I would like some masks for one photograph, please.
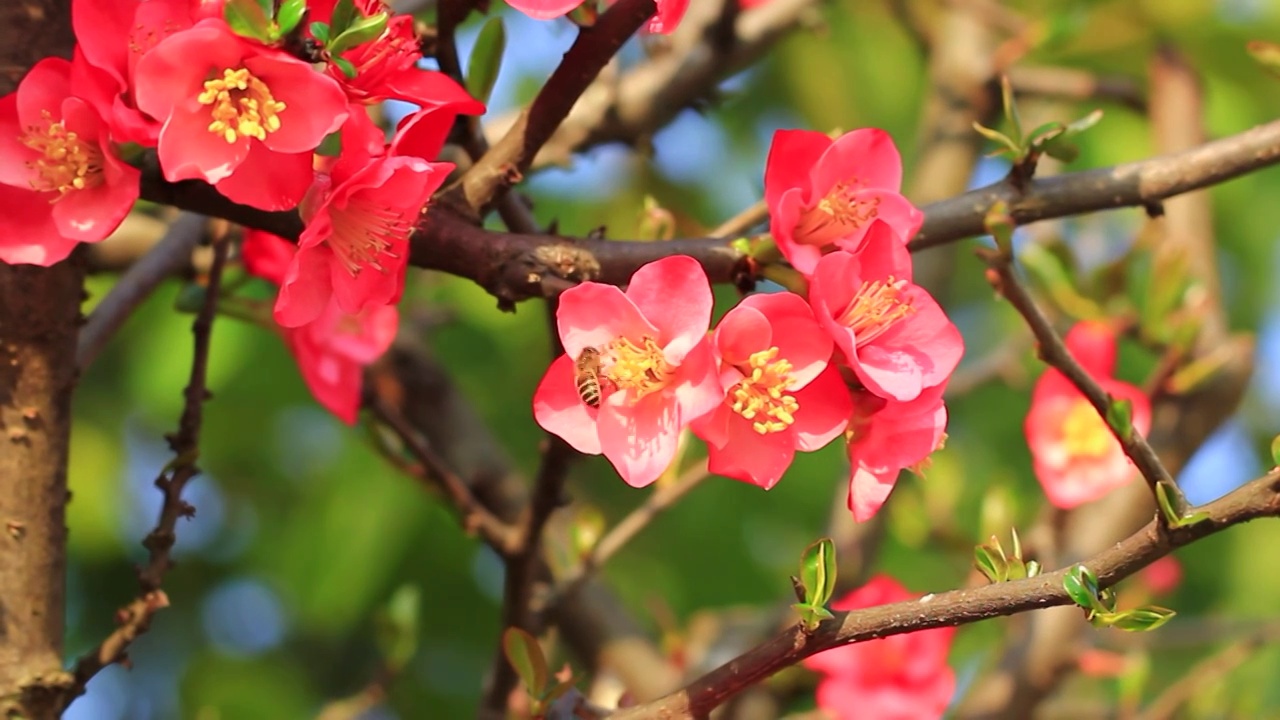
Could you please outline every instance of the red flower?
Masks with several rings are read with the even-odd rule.
[[[327,65],[327,73],[341,85],[351,102],[365,105],[376,104],[391,97],[425,107],[455,103],[460,114],[479,114],[484,112],[484,105],[470,96],[465,89],[443,73],[418,67],[418,63],[422,58],[418,37],[414,29],[414,19],[410,14],[390,15],[386,28],[379,37],[341,52],[340,57],[352,64],[358,74],[352,79],[333,63]],[[337,0],[320,0],[309,3],[310,21],[329,23]],[[384,0],[354,0],[357,13],[364,18],[391,11]]]
[[[1106,423],[1084,396],[1057,370],[1050,368],[1039,379],[1033,391],[1031,406],[1023,427],[1032,455],[1036,475],[1051,503],[1060,508],[1069,509],[1097,499],[1134,478],[1137,472]],[[1068,351],[1112,398],[1128,400],[1132,403],[1132,422],[1137,431],[1145,434],[1150,426],[1150,402],[1139,388],[1113,378],[1116,352],[1115,331],[1102,322],[1081,322],[1074,326],[1065,338]]]
[[[348,115],[346,97],[335,81],[282,51],[253,44],[235,35],[223,21],[209,18],[160,42],[139,60],[135,74],[137,107],[164,122],[158,140],[158,156],[167,180],[201,179],[213,184],[230,200],[265,210],[283,210],[296,206],[312,182],[312,152],[328,134],[338,129]]]
[[[856,643],[815,654],[804,661],[805,666],[822,674],[816,693],[817,706],[839,720],[933,720],[942,716],[955,691],[955,677],[947,659],[955,628],[937,628]],[[917,598],[888,575],[878,575],[861,588],[832,603],[832,609],[846,611],[878,606]]]
[[[1166,555],[1145,568],[1139,573],[1140,580],[1153,593],[1157,595],[1165,595],[1171,593],[1180,585],[1183,575],[1183,570],[1181,565],[1173,555]]]
[[[301,375],[317,402],[348,424],[354,424],[360,407],[364,368],[385,353],[394,340],[398,324],[398,311],[394,305],[376,306],[358,314],[345,313],[331,300],[314,321],[298,328],[282,328],[285,341],[298,364]],[[281,281],[295,251],[294,246],[284,239],[259,231],[246,231],[242,252],[248,272],[277,283]]]
[[[810,451],[820,449],[845,429],[852,407],[837,368],[828,365],[833,344],[815,320],[807,304],[792,292],[750,295],[724,316],[715,331],[714,342],[720,358],[720,382],[729,395],[714,411],[694,421],[691,429],[709,445],[709,471],[771,488],[788,468],[796,450]]]
[[[526,15],[535,19],[550,19],[563,16],[583,4],[583,0],[507,0],[507,4]],[[650,20],[646,28],[651,33],[669,34],[675,31],[688,8],[689,0],[656,0],[656,13]],[[609,0],[611,4],[616,0]]]
[[[863,384],[875,394],[900,401],[910,401],[925,389],[945,382],[960,361],[964,349],[961,334],[926,290],[911,283],[911,257],[886,223],[876,222],[870,229],[859,253],[836,252],[823,256],[814,267],[809,296],[816,315]]]
[[[381,132],[371,122],[351,121],[342,128],[343,151],[330,170],[316,174],[316,183],[300,210],[306,226],[298,242],[299,251],[282,283],[275,309],[276,322],[292,328],[313,322],[334,298],[343,312],[355,314],[373,307],[395,303],[402,293],[409,252],[409,239],[423,207],[454,166],[448,163],[434,163],[409,155],[381,154],[384,148]],[[449,120],[453,114],[440,111]]]
[[[112,232],[129,212],[138,196],[139,171],[120,160],[108,138],[108,126],[89,102],[70,94],[71,63],[62,58],[46,58],[32,67],[15,92],[0,98],[0,198],[4,208],[0,246],[0,261],[49,265],[64,259],[79,242],[98,242]]]
[[[508,5],[531,18],[543,20],[557,18],[565,15],[582,4],[584,0],[507,0]]]
[[[204,3],[187,0],[75,0],[72,4],[72,22],[77,41],[74,83],[77,93],[94,103],[111,125],[113,138],[118,142],[134,142],[149,147],[155,146],[161,126],[157,119],[139,110],[134,97],[135,68],[139,59],[169,35],[192,26],[197,18],[221,16],[221,3]]]
[[[557,314],[559,332],[566,354],[554,360],[533,396],[533,412],[538,424],[585,454],[604,454],[627,483],[638,488],[650,484],[671,464],[681,430],[698,417],[716,408],[724,399],[707,333],[711,317],[712,297],[708,280],[698,262],[678,254],[647,264],[635,273],[625,293],[612,286],[587,281],[562,293]],[[585,353],[599,362],[584,368],[601,386],[595,405],[585,401],[575,382],[580,378],[574,363]]]
[[[901,158],[888,133],[877,129],[858,129],[833,140],[821,132],[783,129],[775,133],[768,157],[765,174],[765,198],[770,211],[772,235],[780,250],[797,270],[808,276],[823,252],[837,247],[856,252],[874,219],[883,220],[904,243],[915,235],[923,221],[923,214],[900,194],[902,171]]]
[[[916,399],[906,402],[884,399],[864,390],[853,391],[854,411],[846,433],[851,471],[848,504],[857,522],[869,520],[885,502],[903,469],[919,468],[944,441],[947,413],[942,397],[945,386],[939,385],[925,390]]]

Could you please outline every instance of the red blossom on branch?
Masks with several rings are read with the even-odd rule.
[[[903,243],[915,235],[923,222],[923,214],[901,195],[902,160],[890,136],[880,129],[858,129],[834,139],[820,132],[801,130],[780,130],[775,133],[769,152],[764,177],[766,203],[770,212],[770,229],[778,248],[797,270],[808,276],[823,253],[837,248],[857,252],[875,219],[882,220]]]
[[[1058,370],[1050,368],[1038,380],[1033,391],[1030,410],[1025,421],[1024,430],[1033,458],[1035,473],[1049,501],[1059,508],[1070,509],[1099,498],[1138,476],[1137,470],[1106,423],[1086,397]],[[1116,359],[1116,338],[1114,329],[1103,322],[1080,322],[1065,337],[1066,347],[1080,364],[1113,399],[1130,401],[1132,408],[1132,424],[1137,432],[1145,434],[1150,429],[1150,402],[1140,389],[1113,377]]]
[[[135,95],[139,109],[164,122],[158,138],[159,159],[167,180],[200,179],[215,185],[218,191],[233,201],[268,211],[294,208],[312,183],[312,152],[328,134],[338,129],[348,115],[346,98],[338,84],[303,61],[277,50],[250,42],[233,33],[222,19],[206,19],[161,41],[137,62]]]
[[[883,398],[865,390],[853,390],[854,411],[846,433],[848,454],[851,468],[848,504],[856,520],[860,522],[870,519],[886,501],[903,469],[922,469],[930,454],[940,448],[945,438],[947,411],[943,402],[944,384],[927,389],[913,400],[904,402]]]
[[[588,281],[563,292],[557,313],[558,333],[567,353],[554,360],[534,394],[533,411],[537,423],[585,454],[605,454],[627,484],[640,488],[654,482],[674,459],[679,433],[693,420],[717,407],[724,398],[707,332],[711,320],[712,300],[709,282],[699,264],[688,256],[670,256],[637,269],[625,292],[608,285]],[[603,386],[593,405],[579,388],[580,373],[575,365],[585,352],[598,355],[598,365],[586,369]]]
[[[692,431],[709,444],[709,469],[712,473],[747,481],[769,490],[790,466],[796,450],[813,451],[823,447],[845,429],[852,408],[838,371],[828,364],[833,344],[816,321],[808,305],[796,294],[782,292],[749,296],[725,315],[715,330],[714,341],[720,363],[720,381],[728,396],[714,411],[693,422]]]
[[[398,309],[393,305],[376,306],[355,314],[345,312],[331,299],[313,321],[299,327],[281,329],[286,343],[297,363],[303,379],[317,402],[348,424],[355,424],[361,401],[364,368],[386,352],[394,340],[398,326]],[[246,268],[250,273],[279,284],[283,280],[297,252],[296,247],[288,241],[265,232],[251,230],[245,233],[242,252]]]
[[[0,217],[0,261],[48,266],[67,257],[78,243],[101,241],[121,223],[138,197],[139,170],[122,161],[108,137],[108,125],[90,103],[71,94],[71,63],[62,58],[46,58],[33,67],[15,92],[0,98],[0,204],[6,209]]]

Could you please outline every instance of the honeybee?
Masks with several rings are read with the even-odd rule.
[[[601,364],[601,356],[600,351],[593,347],[584,347],[575,362],[575,386],[582,401],[587,405],[594,408],[599,407],[602,395],[600,374]]]

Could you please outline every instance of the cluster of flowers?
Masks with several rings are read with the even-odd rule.
[[[585,454],[605,454],[625,481],[638,488],[654,481],[674,459],[679,434],[687,427],[708,444],[710,472],[771,488],[789,467],[797,450],[814,451],[843,434],[851,464],[849,506],[858,521],[869,518],[882,506],[902,469],[919,467],[945,438],[944,387],[964,351],[960,334],[928,292],[912,283],[912,262],[905,243],[918,231],[924,216],[900,194],[901,159],[887,133],[861,128],[836,139],[811,131],[779,131],[774,137],[764,178],[774,242],[807,281],[807,297],[793,292],[751,294],[729,311],[709,336],[713,294],[701,265],[688,256],[670,256],[637,269],[627,289],[587,282],[562,293],[557,318],[565,353],[552,364],[534,395],[534,413],[539,424]]]
[[[138,199],[140,172],[124,160],[153,147],[166,181],[201,180],[234,202],[269,211],[298,209],[306,225],[297,245],[260,233],[250,233],[244,248],[247,268],[281,286],[273,313],[318,400],[346,421],[354,423],[360,395],[360,369],[390,346],[398,319],[394,305],[402,294],[410,234],[423,207],[454,166],[435,161],[457,114],[481,114],[485,107],[444,74],[419,68],[420,51],[411,16],[391,16],[380,0],[320,0],[285,2],[275,18],[264,17],[259,3],[233,0],[74,0],[72,11],[77,44],[72,61],[49,57],[36,65],[13,93],[0,99],[0,202],[10,211],[0,217],[0,262],[49,265],[64,259],[79,242],[98,242],[115,229]],[[420,106],[400,123],[389,143],[365,109],[392,97]]]

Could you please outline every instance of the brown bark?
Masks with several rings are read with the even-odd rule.
[[[71,395],[76,378],[75,353],[82,291],[83,263],[75,259],[49,268],[0,265],[0,522],[3,526],[0,536],[0,713],[39,720],[54,717],[71,677],[62,670],[63,621],[65,596],[67,471]],[[26,0],[0,4],[0,96],[13,91],[24,72],[40,58],[51,55],[70,56],[72,40],[68,2],[57,0]]]

